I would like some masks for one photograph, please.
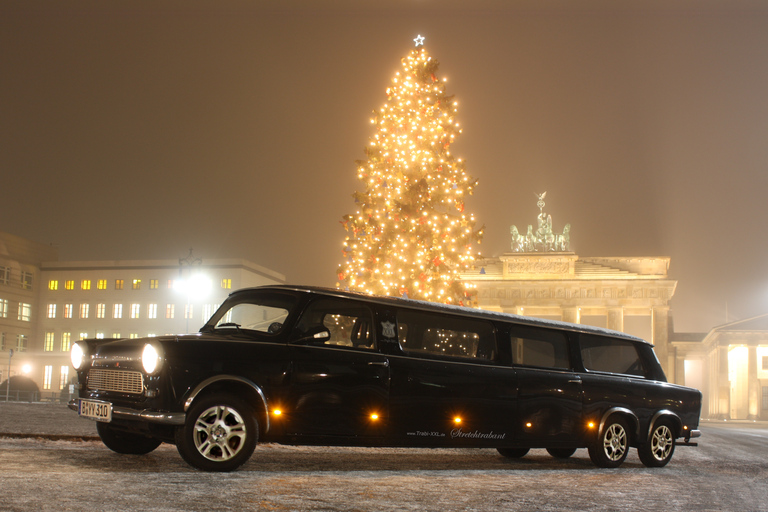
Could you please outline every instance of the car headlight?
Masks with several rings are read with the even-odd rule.
[[[163,360],[160,348],[153,344],[149,343],[144,346],[142,354],[142,364],[145,371],[149,374],[153,374],[159,371],[162,366]]]
[[[72,347],[70,354],[71,362],[76,371],[84,368],[87,357],[87,349],[86,345],[79,343],[75,343]]]

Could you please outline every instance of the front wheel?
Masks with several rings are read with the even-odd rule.
[[[259,435],[258,425],[251,406],[237,398],[226,394],[218,394],[203,398],[194,404],[187,413],[187,418],[184,426],[177,429],[176,434],[177,449],[182,458],[193,467],[206,471],[226,472],[236,469],[248,460],[254,451]]]
[[[114,452],[122,454],[143,455],[151,452],[157,448],[162,442],[157,439],[136,433],[125,432],[115,428],[112,424],[101,422],[97,422],[97,432],[104,445]]]
[[[619,417],[610,417],[606,423],[603,430],[592,443],[588,446],[588,451],[590,458],[595,465],[599,467],[610,468],[615,468],[621,465],[627,457],[629,448],[629,438],[626,421]]]
[[[671,460],[675,447],[675,437],[672,426],[667,420],[660,420],[654,427],[648,440],[638,447],[638,454],[641,461],[646,467],[663,467]]]

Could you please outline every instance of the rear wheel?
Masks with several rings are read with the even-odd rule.
[[[648,440],[638,448],[638,454],[641,461],[646,467],[663,467],[671,460],[675,447],[675,436],[672,424],[667,420],[662,419],[655,424]]]
[[[97,422],[97,432],[105,446],[114,452],[124,454],[143,455],[151,452],[157,448],[162,442],[160,440],[140,434],[121,431],[109,423]]]
[[[626,421],[617,416],[611,416],[606,423],[603,430],[597,437],[588,447],[589,457],[597,467],[614,468],[620,466],[627,457],[629,448],[629,437]]]
[[[178,452],[186,462],[196,468],[206,471],[232,471],[247,461],[254,451],[259,435],[258,424],[255,418],[253,408],[245,402],[233,396],[224,394],[216,394],[201,399],[192,406],[188,412],[185,425],[176,430],[176,443]]]
[[[547,452],[552,456],[556,458],[562,459],[566,459],[571,457],[575,452],[577,448],[546,448]]]
[[[510,458],[521,458],[525,456],[529,452],[529,448],[497,448],[498,453],[505,457]]]

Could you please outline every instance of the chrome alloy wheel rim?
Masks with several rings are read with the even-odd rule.
[[[651,440],[651,452],[654,458],[659,461],[665,460],[669,455],[673,446],[673,442],[672,433],[668,426],[662,425],[654,430]]]
[[[625,430],[620,424],[612,424],[605,433],[603,440],[604,451],[608,459],[615,462],[621,460],[626,452],[627,446],[627,439]]]
[[[218,405],[208,408],[197,418],[194,428],[194,444],[199,453],[209,460],[220,462],[229,460],[238,454],[244,445],[247,435],[246,426],[239,412],[231,407]]]

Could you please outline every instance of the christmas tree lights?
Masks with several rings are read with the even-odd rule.
[[[478,183],[465,172],[464,162],[451,153],[450,147],[461,130],[456,120],[457,104],[445,91],[445,80],[437,77],[438,62],[428,55],[420,35],[415,39],[416,47],[402,62],[402,70],[397,72],[386,92],[387,100],[371,121],[376,130],[365,150],[366,159],[357,161],[357,178],[365,184],[365,191],[353,193],[358,209],[355,214],[344,215],[342,224],[347,233],[342,249],[344,261],[338,268],[339,287],[370,294],[398,296],[443,303],[473,305],[474,293],[468,283],[460,282],[460,272],[470,267],[475,258],[473,243],[480,243],[482,228],[476,231],[474,215],[465,213],[465,200]]]

